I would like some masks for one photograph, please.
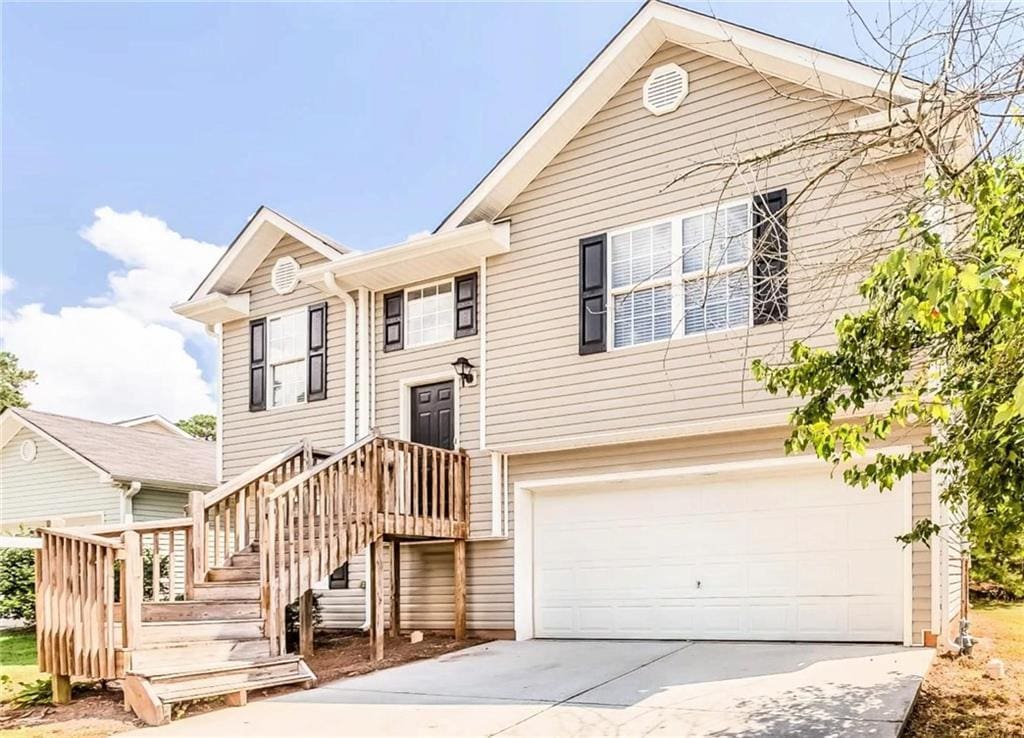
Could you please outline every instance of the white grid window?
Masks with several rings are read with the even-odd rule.
[[[752,241],[750,203],[742,203],[717,210],[682,218],[683,330],[686,335],[749,325],[751,317],[750,258]]]
[[[452,282],[448,281],[406,291],[406,307],[407,313],[406,324],[407,346],[414,347],[452,339],[454,335],[453,322],[454,312]]]
[[[270,403],[271,407],[282,407],[302,403],[306,401],[306,326],[307,316],[305,311],[268,319],[268,354],[269,370],[268,374]]]
[[[669,339],[678,327],[686,335],[751,325],[751,203],[747,201],[688,215],[677,216],[661,223],[610,234],[609,270],[611,303],[610,326],[614,347],[619,348]]]
[[[672,244],[672,222],[666,222],[617,234],[611,236],[611,283],[613,302],[613,334],[615,347],[630,346],[668,338],[672,331],[672,290],[671,286]]]

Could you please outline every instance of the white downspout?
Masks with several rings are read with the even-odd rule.
[[[123,525],[134,522],[133,505],[133,499],[140,491],[142,486],[140,481],[132,481],[127,488],[123,489],[120,502],[121,521]]]
[[[223,471],[223,341],[223,324],[219,322],[213,325],[206,325],[206,333],[217,341],[217,364],[216,368],[217,378],[216,438],[215,443],[215,470],[218,483],[223,482],[224,478]]]
[[[345,350],[346,354],[345,371],[345,416],[344,445],[352,443],[356,440],[355,413],[356,395],[356,304],[351,295],[338,285],[333,273],[329,271],[323,274],[325,288],[329,293],[340,298],[346,306],[345,335]]]
[[[368,291],[364,286],[358,289],[359,325],[358,355],[360,359],[358,369],[358,392],[359,402],[358,437],[363,437],[370,431],[370,423],[371,405],[369,396],[370,344],[369,337],[370,321]]]
[[[328,271],[323,274],[324,286],[329,293],[338,297],[343,301],[346,307],[345,337],[346,355],[345,380],[345,444],[356,441],[355,411],[356,393],[356,304],[354,299],[338,284],[333,273]],[[363,630],[369,630],[370,598],[373,594],[368,586],[364,590],[364,615]]]

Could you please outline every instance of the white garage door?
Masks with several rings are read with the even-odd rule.
[[[903,638],[904,550],[894,537],[905,530],[903,493],[853,490],[818,467],[773,474],[696,476],[664,486],[625,486],[538,492],[534,500],[534,628],[536,637],[577,638],[682,638],[901,642]]]

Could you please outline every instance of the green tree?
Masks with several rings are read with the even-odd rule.
[[[10,407],[27,407],[28,403],[23,396],[23,390],[25,385],[36,381],[37,376],[35,371],[20,368],[17,356],[8,351],[0,351],[0,412]]]
[[[908,213],[897,249],[876,265],[859,289],[868,306],[861,313],[844,315],[835,325],[836,348],[820,351],[796,341],[791,349],[791,363],[778,367],[754,361],[753,374],[772,392],[799,396],[802,402],[791,418],[793,430],[786,444],[789,453],[811,449],[821,458],[836,464],[858,459],[870,446],[902,428],[928,428],[928,446],[905,453],[884,453],[855,463],[843,473],[847,483],[890,490],[899,478],[935,467],[946,481],[940,499],[953,510],[966,510],[965,520],[951,525],[970,538],[982,576],[994,575],[1024,592],[1024,296],[1024,160],[1004,156],[990,162],[979,162],[966,171],[928,184],[934,203],[943,203],[944,217],[928,221],[921,206]],[[944,533],[937,521],[925,519],[904,535],[903,541],[927,540]],[[837,422],[837,416],[863,415],[862,421]]]
[[[216,440],[217,434],[216,416],[209,414],[195,414],[189,418],[180,420],[175,425],[193,437],[209,440]]]
[[[0,618],[23,619],[31,624],[35,622],[35,550],[28,548],[0,547]],[[19,535],[29,535],[23,532]]]

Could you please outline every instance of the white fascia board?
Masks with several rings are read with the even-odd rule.
[[[111,481],[111,474],[105,469],[75,450],[27,419],[18,414],[16,408],[7,408],[0,417],[0,447],[4,446],[23,428],[27,428],[42,438],[70,456],[98,473],[101,481]]]
[[[494,223],[480,222],[440,234],[427,236],[378,250],[345,256],[336,261],[300,270],[299,277],[301,281],[319,286],[325,273],[333,273],[336,283],[344,289],[355,290],[363,287],[376,291],[399,287],[465,270],[476,269],[483,258],[509,252],[510,248],[510,222]]]
[[[172,311],[179,315],[202,323],[208,326],[214,326],[219,323],[225,323],[249,317],[250,311],[250,293],[223,294],[225,293],[215,292],[204,297],[177,304],[172,307]]]
[[[215,292],[232,293],[244,283],[284,235],[289,235],[304,245],[330,260],[338,259],[351,251],[339,245],[325,242],[323,238],[267,207],[261,206],[234,240],[190,298],[189,303]]]
[[[782,79],[842,97],[868,97],[878,93],[906,103],[917,98],[920,90],[911,83],[872,67],[661,2],[648,2],[459,205],[438,228],[439,233],[451,230],[463,223],[497,217],[665,41],[671,42]]]
[[[144,416],[114,423],[116,425],[123,427],[134,427],[148,423],[154,423],[175,434],[187,438],[191,438],[191,436],[180,428],[167,419],[160,415],[156,414]]]

